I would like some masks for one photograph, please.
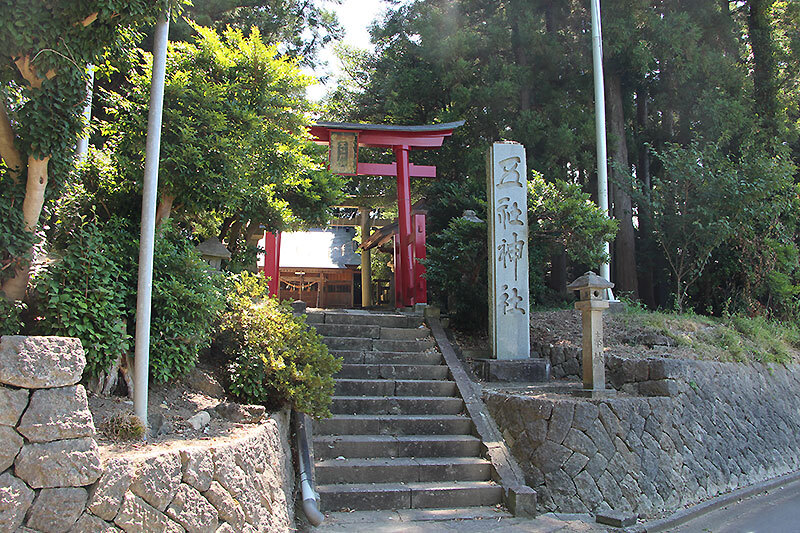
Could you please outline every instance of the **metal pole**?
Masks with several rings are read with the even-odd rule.
[[[94,66],[90,63],[87,67],[88,78],[86,88],[87,96],[83,114],[88,125],[91,119],[91,115],[94,79]],[[81,137],[78,141],[76,149],[77,160],[80,161],[84,159],[88,153],[89,136],[88,131],[85,136]]]
[[[594,85],[596,120],[596,140],[598,180],[598,205],[610,218],[608,195],[607,155],[605,105],[604,88],[602,42],[600,4],[600,0],[591,0],[592,36],[592,43],[594,75]],[[606,262],[600,266],[600,275],[607,280],[611,280],[610,265]],[[604,243],[606,255],[610,257],[610,247],[609,242]],[[609,288],[609,301],[614,298]]]
[[[134,412],[147,427],[147,412],[149,367],[149,356],[153,262],[158,175],[167,47],[169,23],[169,11],[161,16],[156,26],[153,51],[153,63],[147,133],[139,259],[135,344],[134,399]]]

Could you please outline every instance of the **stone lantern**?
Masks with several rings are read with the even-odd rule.
[[[614,284],[590,271],[581,276],[568,285],[567,289],[579,291],[580,295],[579,301],[575,303],[575,308],[582,312],[582,355],[583,383],[584,389],[589,389],[595,392],[605,392],[605,363],[603,351],[603,333],[602,312],[609,307],[609,302],[606,297],[606,289],[614,288]]]
[[[221,269],[221,263],[222,259],[231,259],[231,252],[215,237],[211,237],[197,246],[196,250],[206,262],[208,262],[212,268],[219,270]]]

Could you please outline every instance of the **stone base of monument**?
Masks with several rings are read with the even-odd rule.
[[[492,382],[545,382],[551,380],[551,366],[549,360],[542,358],[529,358],[516,360],[480,359],[473,359],[471,363],[473,372],[479,379]]]

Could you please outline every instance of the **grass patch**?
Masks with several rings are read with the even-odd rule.
[[[676,346],[690,347],[699,358],[726,362],[759,363],[790,363],[800,355],[800,329],[796,324],[780,322],[763,317],[749,317],[737,315],[721,318],[709,317],[688,313],[683,314],[647,311],[636,305],[628,305],[626,312],[615,316],[627,327],[636,327],[648,329],[672,339]]]

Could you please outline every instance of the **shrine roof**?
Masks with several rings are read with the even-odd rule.
[[[311,127],[315,127],[339,130],[381,131],[402,132],[410,133],[417,132],[425,133],[452,130],[463,125],[465,121],[460,121],[448,123],[421,125],[387,125],[363,123],[327,122],[318,122]]]
[[[385,125],[361,123],[329,122],[320,122],[311,126],[309,131],[312,137],[319,143],[325,144],[330,142],[331,132],[342,131],[358,132],[358,146],[387,147],[406,146],[410,148],[419,149],[437,148],[441,146],[444,138],[452,135],[454,129],[464,124],[464,120],[450,123],[422,125]]]

